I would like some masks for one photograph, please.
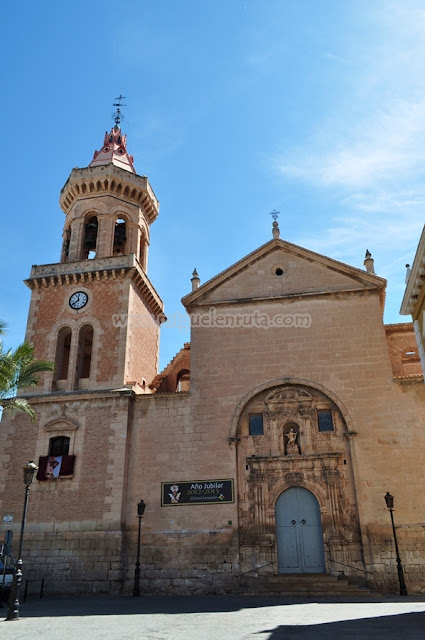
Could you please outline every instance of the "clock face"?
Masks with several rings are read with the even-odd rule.
[[[71,296],[69,300],[69,304],[72,309],[81,309],[87,304],[88,300],[88,295],[84,292],[76,292]]]

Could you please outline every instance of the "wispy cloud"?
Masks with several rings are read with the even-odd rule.
[[[359,261],[362,255],[367,248],[374,252],[378,251],[382,253],[389,251],[396,255],[400,255],[400,247],[409,247],[411,243],[418,240],[424,217],[422,213],[418,211],[416,215],[399,217],[392,214],[387,215],[384,226],[381,217],[355,214],[336,217],[329,224],[325,232],[320,237],[316,234],[304,235],[296,240],[299,244],[341,259],[354,258]],[[407,258],[411,255],[408,250],[403,250],[401,255]]]
[[[322,56],[330,62],[335,58],[350,59],[350,83],[340,85],[350,94],[330,105],[328,119],[317,120],[308,139],[300,146],[288,149],[269,159],[275,173],[291,181],[299,181],[320,191],[322,200],[327,193],[335,214],[324,222],[326,228],[319,237],[316,230],[298,239],[299,243],[321,252],[360,266],[367,247],[379,258],[379,273],[386,277],[396,274],[399,279],[394,286],[401,289],[405,263],[411,261],[412,247],[416,246],[425,216],[425,78],[423,72],[423,61],[425,57],[425,9],[413,1],[408,3],[395,2],[388,6],[388,12],[368,16],[375,21],[376,40],[355,55],[354,49],[338,51],[338,57],[326,51]],[[347,73],[347,68],[340,64],[340,74]]]
[[[425,78],[423,72],[423,61],[425,57],[425,10],[422,2],[397,1],[387,4],[378,3],[364,18],[373,28],[374,38],[367,45],[354,48],[349,43],[336,52],[323,51],[323,59],[345,62],[350,59],[349,76],[345,65],[340,65],[341,82],[334,85],[343,87],[344,95],[330,96],[328,118],[317,121],[310,137],[303,146],[290,149],[272,158],[274,170],[286,177],[301,180],[323,187],[342,187],[349,191],[374,187],[381,188],[383,184],[409,181],[424,171],[425,107]]]
[[[422,101],[394,100],[383,109],[346,128],[345,135],[336,137],[331,130],[326,137],[328,149],[316,148],[313,140],[309,149],[295,149],[273,159],[275,170],[285,176],[303,180],[322,186],[341,186],[351,190],[357,188],[367,188],[373,186],[379,186],[395,179],[400,180],[410,179],[424,168],[424,159],[423,142],[425,138],[425,94]]]
[[[340,63],[345,64],[349,64],[350,61],[346,58],[342,56],[336,54],[332,52],[324,52],[323,57],[334,61]]]

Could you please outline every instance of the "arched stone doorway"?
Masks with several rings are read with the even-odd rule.
[[[312,565],[309,560],[296,569],[292,567],[290,572],[328,572],[333,575],[342,572],[358,576],[364,569],[357,503],[351,455],[351,436],[344,416],[338,404],[321,390],[306,384],[281,384],[263,389],[248,400],[239,413],[235,439],[237,450],[240,560],[242,571],[249,572],[261,567],[261,575],[279,573],[279,544],[276,522],[276,504],[282,493],[290,489],[303,489],[307,492],[299,495],[316,497],[320,504],[320,513],[322,564]],[[298,538],[313,532],[305,530],[298,532]],[[297,522],[306,518],[290,517]]]
[[[278,557],[278,573],[325,573],[325,562],[322,525],[319,504],[315,496],[309,491],[301,487],[292,487],[281,493],[277,501],[275,509],[276,517],[276,534]]]

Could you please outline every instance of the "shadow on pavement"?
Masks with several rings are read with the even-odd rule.
[[[402,614],[372,618],[355,619],[315,625],[281,625],[274,629],[265,629],[257,633],[261,635],[268,633],[267,640],[320,640],[326,638],[334,640],[348,640],[352,639],[363,640],[390,640],[394,639],[407,640],[423,640],[425,636],[425,613],[407,613]]]
[[[161,614],[181,614],[217,612],[229,612],[266,607],[315,603],[322,604],[349,604],[360,605],[365,603],[394,602],[412,602],[425,601],[423,597],[416,598],[412,597],[400,599],[395,597],[351,598],[316,598],[312,599],[265,597],[211,596],[143,596],[136,598],[129,596],[107,596],[103,595],[95,596],[87,596],[69,597],[63,596],[59,597],[49,596],[42,599],[32,598],[20,603],[20,617],[98,616],[103,615]],[[0,619],[3,612],[7,613],[7,608],[2,608],[0,612]],[[295,626],[294,629],[308,629],[308,627],[301,627]],[[390,620],[398,616],[389,616]],[[283,637],[276,635],[273,639]],[[425,638],[425,630],[422,637]]]
[[[91,595],[87,596],[48,596],[41,599],[32,598],[20,605],[20,617],[38,617],[112,615],[150,614],[183,614],[217,612],[233,612],[245,609],[306,603],[310,600],[266,597],[261,597],[209,596],[143,596],[134,598],[130,596],[108,596],[102,595],[96,596]],[[310,602],[316,602],[316,598]]]

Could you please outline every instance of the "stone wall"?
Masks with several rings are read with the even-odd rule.
[[[195,413],[192,395],[187,393],[171,393],[136,397],[125,514],[126,530],[126,577],[124,589],[128,592],[132,587],[136,554],[137,526],[137,504],[142,498],[147,504],[142,525],[141,586],[148,593],[197,593],[228,590],[238,571],[237,514],[235,504],[161,506],[161,483],[235,478],[234,451],[225,438],[218,437],[214,408],[209,409],[206,424],[201,424]]]
[[[28,580],[28,593],[38,594],[43,587],[44,593],[49,595],[87,593],[106,593],[117,594],[121,592],[123,559],[122,534],[120,530],[109,529],[110,523],[92,521],[86,522],[77,521],[57,524],[43,523],[39,526],[29,524],[25,535],[23,581],[24,585]]]
[[[70,438],[70,455],[76,455],[73,476],[46,480],[34,480],[30,489],[23,557],[25,570],[24,581],[29,580],[29,589],[37,591],[44,579],[46,593],[58,593],[104,591],[118,592],[122,581],[122,513],[125,490],[126,458],[129,445],[127,441],[129,405],[129,397],[111,393],[66,394],[34,397],[31,401],[37,413],[37,424],[32,424],[28,417],[21,414],[12,419],[4,418],[1,422],[2,480],[0,495],[0,513],[13,516],[13,524],[0,524],[1,532],[8,528],[14,532],[13,553],[17,552],[24,493],[21,468],[30,458],[38,462],[39,456],[47,456],[50,436],[65,435]]]

